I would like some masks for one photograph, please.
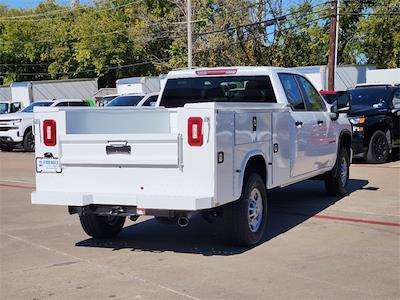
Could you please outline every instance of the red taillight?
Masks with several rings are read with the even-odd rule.
[[[233,75],[237,73],[237,69],[207,69],[205,70],[199,70],[195,71],[196,75],[202,76],[207,75]]]
[[[203,142],[202,125],[203,121],[201,117],[190,117],[188,120],[188,144],[191,146],[202,146]]]
[[[43,123],[43,141],[46,146],[55,146],[56,144],[56,122],[53,120],[44,120]]]

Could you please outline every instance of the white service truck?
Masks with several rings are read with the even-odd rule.
[[[87,234],[96,238],[107,238],[118,234],[124,224],[126,216],[135,221],[140,215],[152,215],[162,222],[176,222],[181,228],[188,225],[190,217],[196,213],[223,217],[226,236],[233,242],[243,245],[255,245],[261,241],[266,228],[267,208],[267,190],[288,185],[311,178],[324,179],[329,194],[344,195],[349,176],[349,166],[351,155],[351,126],[346,118],[339,117],[336,108],[328,106],[305,76],[292,70],[269,67],[230,67],[182,70],[170,72],[154,108],[93,108],[87,109],[41,108],[35,109],[34,126],[36,145],[36,188],[31,197],[32,204],[65,205],[71,214],[78,213],[83,228]]]
[[[116,82],[116,87],[118,95],[133,94],[139,94],[158,93],[160,90],[160,78],[155,76],[151,77],[134,77],[119,79]]]

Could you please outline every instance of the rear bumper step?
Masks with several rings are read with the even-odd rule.
[[[199,210],[213,208],[215,201],[213,197],[202,197],[174,195],[169,196],[161,195],[139,195],[103,194],[99,194],[71,192],[63,192],[42,191],[38,192],[33,192],[31,195],[31,200],[32,204],[54,205],[75,206],[85,206],[93,204],[119,206],[135,206],[141,209],[179,210]]]

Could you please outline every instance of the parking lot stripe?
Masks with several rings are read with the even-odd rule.
[[[6,184],[0,183],[0,186],[4,187],[19,188],[33,190],[36,188],[33,186],[18,185],[14,184]]]
[[[278,213],[286,214],[291,215],[295,215],[305,217],[323,219],[338,221],[369,224],[389,226],[400,227],[400,223],[394,222],[377,221],[373,220],[364,219],[350,218],[333,216],[325,215],[321,215],[317,214],[313,215],[301,213],[293,212],[287,212],[275,211]]]
[[[362,165],[358,164],[351,164],[351,167],[354,168],[360,167],[361,168],[378,168],[382,169],[391,168],[400,168],[400,165],[384,166],[380,165],[382,166],[376,165],[366,164]]]
[[[339,221],[350,222],[361,223],[378,225],[391,226],[400,227],[400,223],[392,222],[378,221],[362,219],[351,218],[339,217],[323,215],[314,215],[313,217],[315,218],[332,220]]]

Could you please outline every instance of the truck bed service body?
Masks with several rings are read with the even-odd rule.
[[[32,204],[67,205],[70,213],[78,213],[84,230],[90,235],[99,238],[116,235],[123,226],[126,215],[134,220],[141,214],[152,215],[162,222],[174,220],[181,226],[186,226],[190,217],[196,212],[222,216],[227,237],[238,244],[253,245],[259,242],[264,234],[267,214],[267,189],[284,186],[315,177],[324,178],[328,192],[332,194],[344,194],[349,174],[349,164],[351,156],[351,127],[348,121],[338,115],[334,108],[327,104],[304,76],[291,70],[268,67],[231,67],[227,68],[196,69],[170,72],[154,108],[94,108],[90,109],[68,108],[39,108],[35,111],[34,128],[36,143],[36,191],[32,193]]]

